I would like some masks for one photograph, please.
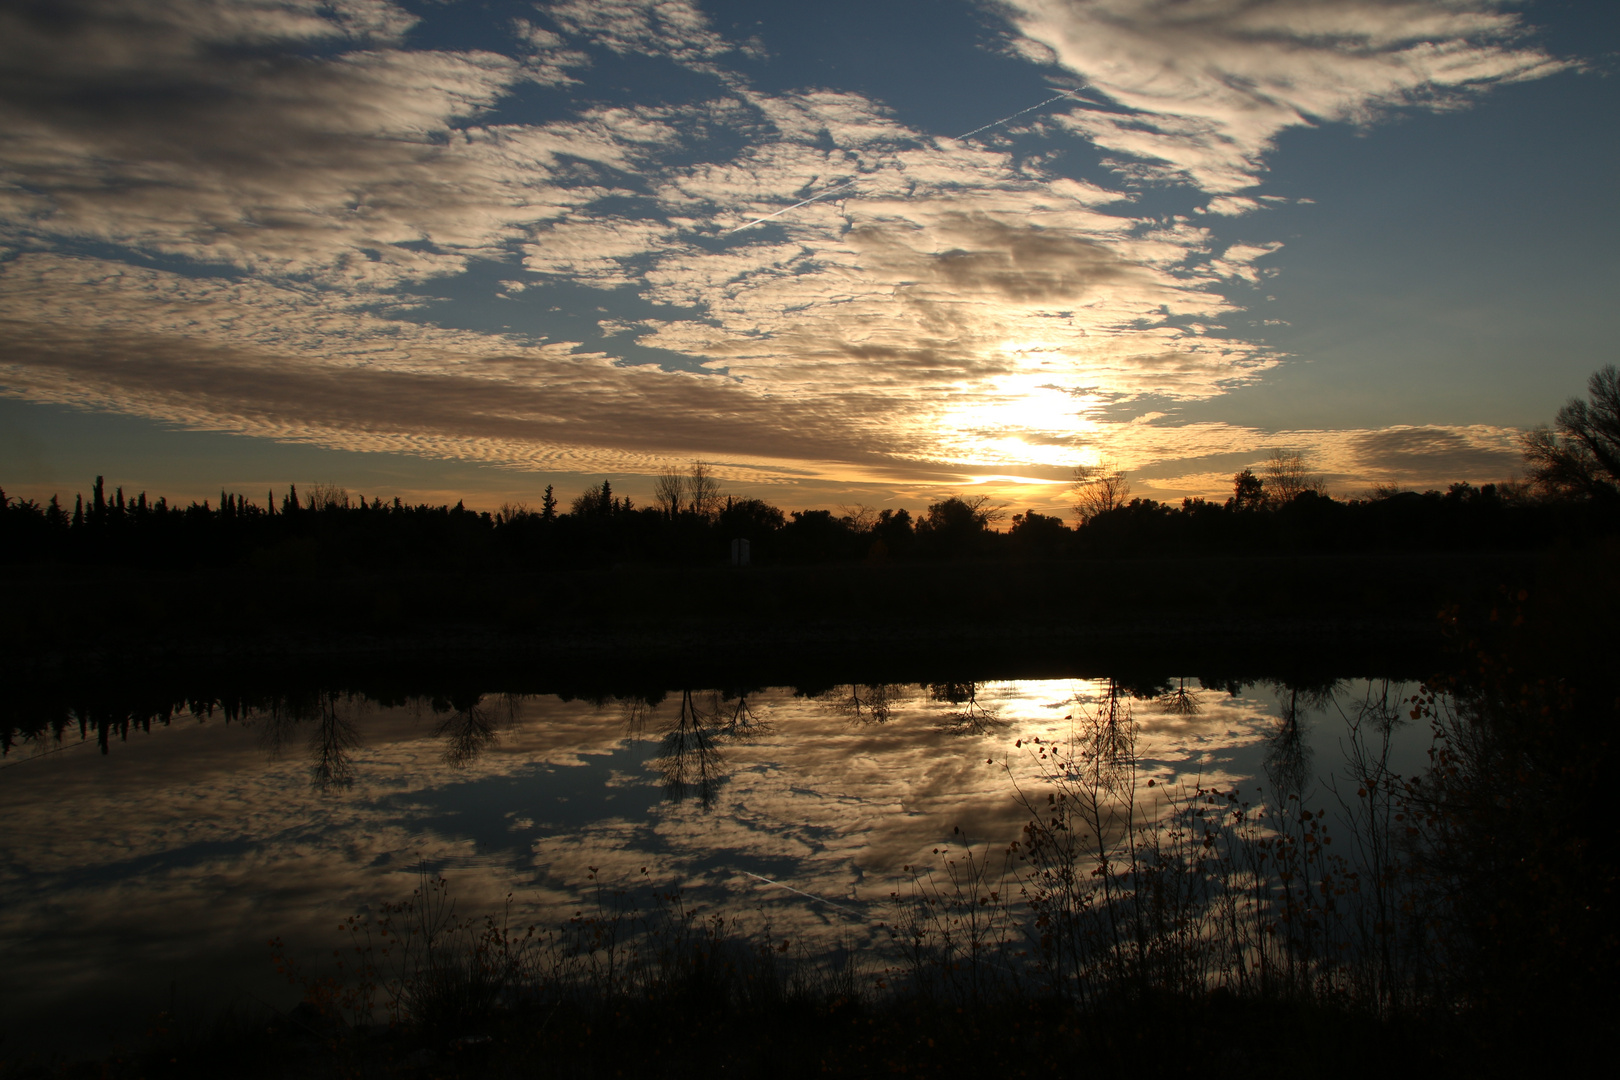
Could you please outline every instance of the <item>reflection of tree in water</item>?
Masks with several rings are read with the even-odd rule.
[[[644,698],[637,696],[628,698],[620,703],[622,712],[622,721],[625,734],[632,738],[640,737],[644,732],[649,714],[658,702],[650,702]]]
[[[660,756],[657,761],[667,796],[674,802],[681,802],[690,794],[696,794],[704,811],[711,808],[716,790],[723,779],[724,758],[719,748],[720,732],[698,708],[689,689],[683,692],[678,717],[663,729]]]
[[[977,682],[947,682],[927,685],[931,700],[946,702],[960,708],[942,716],[941,728],[953,734],[968,736],[982,735],[1008,726],[1008,721],[1003,720],[995,713],[977,701]]]
[[[617,694],[594,701],[598,709],[605,709],[611,702],[619,707],[624,731],[627,737],[635,739],[644,735],[648,719],[655,709],[668,695],[662,691],[639,691]]]
[[[1110,677],[1104,698],[1081,731],[1083,742],[1081,756],[1103,790],[1116,790],[1122,786],[1129,786],[1128,779],[1134,775],[1137,726],[1131,706],[1131,698],[1135,696],[1127,685],[1116,678]],[[1084,702],[1077,700],[1076,704],[1084,711]]]
[[[322,706],[310,744],[312,762],[310,769],[313,786],[321,790],[337,787],[348,787],[353,783],[352,751],[360,745],[359,731],[346,710],[339,710],[337,693],[322,694]]]
[[[351,715],[361,706],[354,697],[331,689],[289,694],[272,700],[267,711],[260,713],[260,743],[270,757],[278,757],[306,724],[311,724],[307,743],[312,787],[320,790],[347,787],[353,784],[352,752],[360,745],[358,728]]]
[[[1407,723],[1409,715],[1405,701],[1398,693],[1398,686],[1386,678],[1375,684],[1370,680],[1362,700],[1356,707],[1357,722],[1370,725],[1380,736],[1386,739],[1393,734],[1395,729]]]
[[[770,724],[755,713],[748,699],[751,689],[740,689],[721,692],[715,695],[717,702],[716,713],[724,716],[721,726],[723,735],[736,741],[745,742],[770,732]],[[730,715],[724,715],[728,709]]]
[[[846,716],[854,723],[865,724],[869,723],[882,724],[891,719],[893,710],[904,699],[905,687],[894,684],[850,684],[846,694],[841,688],[828,692],[824,697],[836,711]]]
[[[1202,709],[1198,692],[1187,688],[1185,675],[1178,679],[1176,686],[1157,697],[1158,704],[1167,712],[1173,715],[1187,717],[1198,715]]]
[[[667,797],[677,803],[694,794],[705,812],[711,808],[718,788],[725,780],[723,746],[726,742],[745,742],[766,733],[769,726],[754,711],[748,700],[749,690],[695,692],[682,690],[678,712],[661,729],[660,756],[654,761],[662,777]]]
[[[1280,706],[1280,712],[1274,731],[1268,736],[1263,765],[1268,779],[1280,797],[1294,796],[1304,798],[1312,779],[1312,751],[1305,739],[1305,726],[1302,720],[1302,711],[1323,709],[1334,703],[1340,684],[1337,679],[1324,682],[1278,682],[1274,684]]]
[[[453,695],[448,699],[434,698],[433,711],[450,714],[435,726],[434,737],[444,740],[443,760],[452,767],[463,769],[488,750],[498,746],[502,728],[510,726],[515,720],[520,700],[518,695],[501,694],[493,706],[485,704],[485,696],[479,692]]]
[[[274,697],[255,718],[254,722],[258,728],[260,747],[270,759],[278,759],[292,741],[301,724],[316,712],[315,696],[299,697],[289,696]]]

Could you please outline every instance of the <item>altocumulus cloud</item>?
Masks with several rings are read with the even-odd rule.
[[[1487,5],[1456,2],[1019,1],[1006,5],[1006,47],[1087,85],[1091,98],[961,141],[907,126],[879,99],[830,87],[762,92],[742,72],[763,56],[757,43],[728,40],[687,0],[539,3],[493,28],[484,50],[432,48],[417,16],[382,0],[79,0],[9,6],[0,16],[0,244],[5,250],[0,376],[7,393],[260,436],[577,471],[648,472],[667,459],[703,456],[736,478],[942,485],[993,472],[1060,479],[1102,447],[1131,464],[1262,447],[1267,438],[1242,428],[1110,422],[1100,406],[1143,397],[1201,400],[1262,377],[1280,358],[1226,328],[1232,282],[1258,283],[1275,244],[1224,244],[1209,222],[1261,204],[1262,159],[1280,130],[1321,120],[1369,118],[1396,104],[1447,105],[1493,84],[1547,74],[1559,63],[1522,41],[1516,19]],[[511,305],[535,303],[557,284],[602,299],[596,341],[433,325],[434,291],[496,263]],[[592,86],[595,67],[629,55],[673,66],[704,90],[675,100],[624,101]],[[1124,187],[1059,174],[1026,144],[1084,137],[1105,149]],[[1184,182],[1209,195],[1209,217],[1170,217],[1134,210],[1141,182]],[[553,95],[543,118],[509,107],[530,91]],[[744,231],[735,227],[834,188],[839,191]],[[1337,454],[1338,436],[1296,432],[1291,440]]]
[[[1565,64],[1523,42],[1519,18],[1488,3],[1468,0],[1178,0],[1008,0],[1027,54],[1069,69],[1121,108],[1117,113],[1078,107],[1064,121],[1118,156],[1122,173],[1188,181],[1219,199],[1216,209],[1238,213],[1257,206],[1252,198],[1231,196],[1258,185],[1264,154],[1279,133],[1290,127],[1335,120],[1368,120],[1386,108],[1417,103],[1444,107],[1465,95],[1502,82],[1542,77]]]

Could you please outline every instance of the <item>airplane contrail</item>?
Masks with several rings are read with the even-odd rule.
[[[979,126],[968,133],[956,135],[956,142],[971,138],[982,131],[986,131],[1001,125],[1009,120],[1015,120],[1028,112],[1034,112],[1039,108],[1045,108],[1053,102],[1060,102],[1066,97],[1073,97],[1067,90],[1055,97],[1049,97],[1040,104],[1032,105],[1028,108],[1020,108],[1010,117],[1001,117],[1001,120],[992,120],[986,125]]]
[[[865,914],[786,884],[762,876],[748,871],[742,871],[746,875],[771,885],[817,901],[844,912],[854,917],[865,920],[867,918]]]
[[[767,221],[798,208],[855,185],[862,178],[858,178],[829,189],[809,198],[800,201],[767,215],[755,219],[727,230],[726,234],[742,230]]]

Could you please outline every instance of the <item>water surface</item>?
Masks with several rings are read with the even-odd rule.
[[[1080,719],[1116,703],[1136,721],[1138,772],[1169,796],[1192,787],[1241,788],[1255,803],[1295,793],[1329,808],[1341,788],[1347,724],[1367,715],[1396,720],[1392,767],[1409,776],[1422,769],[1428,733],[1400,720],[1414,686],[1375,679],[1206,685],[1193,678],[1124,682],[1096,679],[669,691],[586,700],[472,691],[385,700],[334,690],[148,708],[54,706],[14,727],[0,773],[0,964],[5,970],[8,1051],[37,1049],[43,1040],[83,1040],[86,1014],[108,1018],[93,1030],[127,1039],[152,1012],[173,1005],[200,1010],[237,1000],[290,1005],[295,992],[272,971],[266,942],[279,936],[302,964],[320,965],[344,916],[410,894],[424,869],[448,878],[463,913],[511,908],[514,920],[552,925],[601,901],[601,888],[681,887],[690,906],[728,913],[814,948],[881,949],[886,898],[906,888],[911,868],[938,865],[942,843],[999,851],[1017,836],[1043,786],[1033,741],[1065,739]]]

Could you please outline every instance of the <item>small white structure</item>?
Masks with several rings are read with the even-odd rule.
[[[746,539],[734,539],[731,543],[731,565],[738,567],[747,567],[750,563],[750,541]]]

